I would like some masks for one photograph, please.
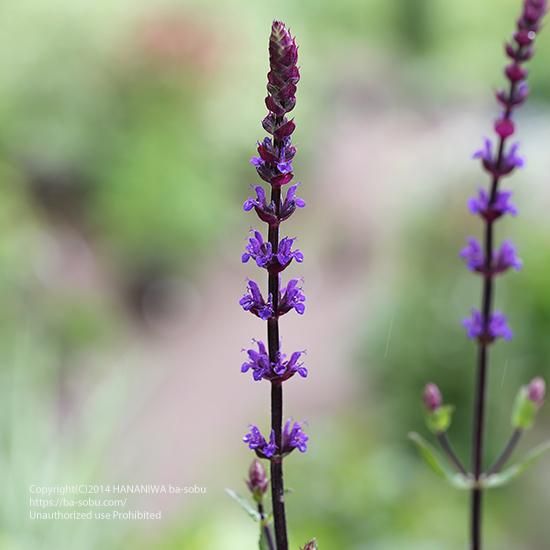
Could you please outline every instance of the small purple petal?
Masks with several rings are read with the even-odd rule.
[[[518,257],[516,249],[511,241],[504,241],[495,256],[494,267],[495,272],[501,273],[511,268],[516,270],[520,270],[523,264],[522,260]]]
[[[303,431],[300,423],[296,422],[292,423],[292,420],[288,419],[284,426],[282,434],[282,445],[283,453],[288,453],[296,448],[302,453],[307,451],[307,443],[309,438]]]
[[[472,271],[479,271],[483,269],[484,263],[484,256],[481,245],[477,239],[470,237],[468,240],[468,245],[460,251],[460,257],[464,259],[468,267]]]

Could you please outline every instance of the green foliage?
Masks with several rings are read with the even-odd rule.
[[[501,487],[509,483],[536,463],[544,454],[550,450],[550,442],[547,442],[534,448],[519,462],[498,473],[490,475],[488,478],[483,481],[483,486],[490,488],[494,488]]]
[[[246,499],[234,491],[230,489],[226,489],[226,493],[256,522],[261,522],[261,516],[253,505]]]
[[[461,489],[470,489],[472,486],[470,481],[461,474],[458,474],[450,469],[445,460],[441,458],[438,452],[423,438],[417,433],[411,432],[408,437],[416,446],[421,456],[432,471],[455,487]]]

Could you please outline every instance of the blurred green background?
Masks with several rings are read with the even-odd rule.
[[[248,2],[241,0],[130,1],[6,0],[0,8],[0,383],[0,550],[166,549],[237,550],[256,547],[256,527],[223,491],[227,486],[245,494],[243,479],[252,455],[240,441],[250,421],[268,428],[268,387],[239,374],[243,348],[264,329],[261,322],[242,314],[237,303],[248,278],[262,275],[239,260],[248,230],[258,222],[240,209],[257,177],[247,162],[262,134],[269,28],[274,17],[285,21],[298,38],[302,78],[298,93],[295,170],[308,206],[286,225],[307,257],[303,265],[291,267],[292,275],[304,276],[308,307],[305,317],[285,316],[281,326],[284,348],[308,349],[309,379],[288,382],[285,404],[288,415],[309,422],[310,450],[287,460],[288,512],[292,549],[316,535],[322,549],[451,550],[465,548],[468,496],[450,488],[425,468],[405,437],[410,430],[425,432],[420,397],[425,381],[435,381],[457,409],[451,435],[461,457],[468,457],[475,347],[465,339],[459,320],[479,303],[480,280],[466,272],[457,256],[466,236],[480,233],[479,221],[466,214],[466,200],[486,179],[471,158],[498,112],[491,93],[502,83],[502,41],[511,34],[520,0],[372,0]],[[522,272],[498,280],[497,306],[508,313],[516,338],[494,347],[490,377],[488,461],[508,438],[511,403],[518,388],[536,374],[550,374],[550,243],[549,220],[550,36],[542,32],[531,68],[532,98],[518,116],[519,135],[528,166],[509,183],[522,216],[499,223],[498,238],[513,237],[526,264]],[[198,485],[206,494],[179,496],[131,495],[128,509],[162,511],[162,521],[42,521],[29,519],[29,486],[70,483]],[[512,485],[487,495],[487,549],[543,550],[549,541],[550,478],[547,458]],[[522,443],[517,455],[549,436],[550,413],[542,411],[538,426]]]

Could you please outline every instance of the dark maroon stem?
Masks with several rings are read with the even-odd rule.
[[[473,423],[472,470],[474,475],[475,483],[471,496],[471,550],[481,550],[482,538],[482,502],[483,492],[478,483],[483,472],[484,441],[487,383],[487,374],[490,342],[487,338],[481,337],[478,344],[478,358],[476,374]],[[483,334],[488,334],[490,319],[493,307],[494,291],[494,276],[491,272],[491,268],[494,246],[494,219],[485,219],[484,239],[485,271],[486,275],[483,280],[482,305]],[[492,179],[488,209],[491,209],[497,197],[500,176],[496,175]],[[506,138],[500,137],[497,160],[497,168],[502,164]],[[512,112],[511,101],[502,118],[510,119]],[[516,85],[513,81],[510,85],[509,99],[514,96]]]
[[[521,438],[523,432],[520,428],[515,429],[505,447],[499,456],[494,463],[487,472],[487,475],[491,475],[497,473],[502,469],[513,453],[518,443]]]
[[[467,475],[467,471],[461,461],[456,454],[446,433],[442,432],[436,435],[438,442],[450,461],[457,470],[459,472],[465,476]]]
[[[275,535],[278,550],[288,550],[284,494],[283,466],[281,455],[275,455],[271,460],[271,488]],[[279,451],[282,447],[283,390],[281,380],[272,380],[271,385],[271,426],[275,436],[275,443]],[[267,332],[270,361],[275,364],[279,356],[279,332],[278,317],[276,313],[267,323]],[[274,312],[278,312],[279,284],[279,273],[269,272],[268,279],[268,292],[272,296]],[[274,254],[278,252],[279,234],[279,225],[270,225],[268,233],[268,238]],[[271,199],[275,206],[275,213],[279,215],[281,200],[281,189],[277,186],[272,186]]]
[[[265,523],[264,524],[266,517],[264,509],[262,502],[258,503],[258,511],[261,520],[263,524],[262,526],[262,530],[269,550],[277,550],[275,548],[271,531],[269,524]]]

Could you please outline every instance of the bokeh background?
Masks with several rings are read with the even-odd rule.
[[[250,421],[268,428],[269,390],[239,372],[243,347],[264,334],[262,322],[243,313],[237,304],[248,278],[262,275],[239,259],[248,231],[258,221],[240,208],[257,178],[248,161],[262,132],[269,28],[273,17],[285,20],[299,39],[302,77],[298,94],[295,167],[308,207],[285,225],[307,258],[289,271],[304,278],[309,305],[304,318],[289,314],[281,321],[284,349],[307,349],[308,380],[292,379],[286,386],[286,414],[308,422],[310,451],[287,459],[288,515],[293,549],[315,535],[322,549],[449,550],[465,548],[468,496],[447,486],[423,465],[405,436],[413,429],[425,433],[420,396],[425,381],[435,380],[457,409],[451,434],[460,455],[467,460],[475,347],[465,339],[459,320],[479,301],[480,281],[465,271],[456,255],[467,236],[480,233],[479,221],[466,214],[466,199],[487,181],[471,156],[490,129],[497,110],[491,92],[502,83],[502,40],[511,34],[520,0],[350,0],[250,1],[5,0],[0,8],[0,444],[0,548],[8,550],[166,549],[239,550],[256,547],[257,527],[223,491],[227,486],[246,494],[243,479],[252,455],[240,441]],[[497,305],[509,314],[516,338],[495,348],[490,372],[489,453],[494,456],[508,436],[511,404],[518,387],[536,374],[550,375],[550,239],[548,210],[550,203],[550,35],[542,33],[531,69],[532,98],[519,115],[519,134],[528,166],[511,181],[521,216],[498,224],[498,237],[514,237],[526,265],[523,271],[498,281]],[[31,483],[167,483],[206,487],[206,495],[131,497],[132,508],[164,512],[162,521],[81,522],[28,520]],[[486,519],[489,550],[543,550],[549,541],[550,469],[546,458],[516,483],[488,494]],[[550,413],[544,410],[537,427],[522,443],[517,456],[550,435]]]

